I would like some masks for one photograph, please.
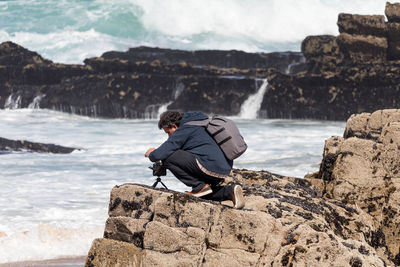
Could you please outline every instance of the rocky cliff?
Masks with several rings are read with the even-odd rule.
[[[182,193],[133,184],[118,185],[112,189],[109,207],[109,217],[105,225],[104,238],[94,240],[86,261],[86,266],[353,266],[400,266],[398,215],[400,206],[398,177],[400,153],[400,110],[381,110],[371,114],[365,113],[352,116],[347,123],[344,137],[332,137],[326,141],[320,170],[304,179],[282,176],[263,171],[234,170],[231,177],[226,183],[238,183],[244,187],[246,205],[242,210],[233,209],[230,201],[221,203],[197,199]]]
[[[0,108],[45,108],[87,116],[115,118],[133,118],[156,117],[161,106],[184,111],[193,110],[202,110],[208,113],[216,113],[228,115],[237,115],[243,102],[260,87],[267,74],[267,69],[271,67],[284,71],[292,64],[299,63],[297,67],[306,66],[302,62],[304,58],[300,52],[284,53],[247,53],[239,51],[184,51],[144,47],[133,48],[126,52],[108,52],[97,58],[86,59],[84,65],[57,64],[43,58],[38,54],[11,42],[0,43]]]
[[[366,213],[372,216],[377,235],[373,239],[372,247],[386,247],[386,254],[396,265],[400,267],[400,233],[399,229],[400,197],[400,110],[382,110],[371,113],[364,113],[351,116],[347,122],[344,137],[332,137],[326,141],[320,171],[309,178],[317,186],[325,199],[334,199],[343,203],[354,205],[362,209]]]
[[[372,112],[379,109],[396,108],[400,107],[399,85],[400,81],[400,13],[400,3],[391,4],[387,2],[385,10],[387,22],[384,15],[373,15],[339,14],[337,23],[340,34],[336,36],[308,36],[302,43],[301,50],[306,58],[307,66],[307,71],[292,75],[288,75],[278,71],[271,71],[268,77],[269,86],[265,94],[261,108],[261,115],[271,118],[313,118],[333,120],[346,120],[351,114],[365,112]]]

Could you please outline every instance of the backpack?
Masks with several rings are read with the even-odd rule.
[[[219,146],[225,155],[229,160],[233,160],[237,158],[245,152],[247,148],[247,146],[236,125],[233,121],[222,116],[214,115],[213,117],[202,121],[191,121],[184,124],[187,125],[204,126],[207,131],[216,142]]]

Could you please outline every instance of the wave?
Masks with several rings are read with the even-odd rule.
[[[174,0],[165,1],[159,0],[118,0],[114,1],[98,0],[93,1],[65,0],[56,1],[52,0],[35,1],[31,0],[0,2],[0,24],[3,28],[0,32],[0,41],[13,41],[39,53],[54,61],[64,63],[81,63],[86,57],[99,56],[105,51],[114,50],[125,50],[132,46],[145,45],[188,50],[209,49],[235,49],[250,52],[299,51],[301,42],[307,35],[334,34],[338,33],[336,24],[338,13],[383,14],[386,0],[356,0],[352,1],[340,0],[307,0],[303,1],[259,0],[224,0],[218,1],[208,0],[200,1],[190,0],[186,1]]]
[[[73,228],[68,228],[50,224],[41,223],[31,229],[9,234],[0,232],[0,264],[5,263],[19,261],[53,259],[63,257],[87,255],[90,246],[94,238],[98,238],[102,236],[104,225]]]

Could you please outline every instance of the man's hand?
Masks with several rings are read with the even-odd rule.
[[[149,157],[150,153],[154,151],[156,149],[154,148],[150,148],[146,151],[145,156],[145,157]]]

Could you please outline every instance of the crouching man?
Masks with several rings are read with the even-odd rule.
[[[148,149],[145,154],[152,162],[162,160],[164,166],[168,169],[182,182],[186,185],[192,188],[192,192],[185,192],[194,196],[206,199],[218,201],[232,200],[234,207],[239,209],[244,207],[244,200],[241,185],[223,186],[219,185],[229,176],[234,161],[227,159],[222,151],[215,141],[207,132],[205,128],[206,127],[184,124],[191,121],[201,121],[209,118],[207,115],[201,112],[190,112],[182,113],[175,111],[167,111],[161,114],[158,124],[159,129],[163,129],[169,136],[167,140],[157,149],[153,148]]]

